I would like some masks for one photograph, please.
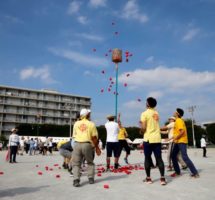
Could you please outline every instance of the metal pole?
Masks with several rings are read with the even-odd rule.
[[[117,110],[118,108],[118,63],[116,63],[116,82],[115,97],[115,116],[116,122],[118,117],[117,111],[118,112]]]
[[[195,148],[196,147],[196,143],[194,129],[194,125],[193,112],[192,113],[192,126],[193,140],[193,147]]]
[[[72,137],[72,133],[71,132],[72,132],[71,127],[71,105],[70,108],[70,122],[69,120],[70,124],[70,134],[69,133],[70,139]]]
[[[197,106],[192,106],[188,108],[188,110],[191,114],[192,118],[191,120],[192,124],[192,130],[193,142],[193,146],[195,149],[196,145],[195,135],[194,126],[194,115],[193,117],[194,110],[196,107]]]

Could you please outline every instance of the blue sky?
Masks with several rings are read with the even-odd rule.
[[[110,49],[119,48],[123,50],[123,56],[127,49],[133,56],[129,57],[129,62],[125,62],[125,55],[119,66],[119,111],[122,116],[122,120],[125,125],[137,126],[140,115],[145,108],[145,99],[149,96],[155,96],[158,101],[158,111],[160,112],[161,124],[165,122],[173,113],[176,107],[182,107],[185,111],[185,118],[191,118],[187,108],[192,105],[196,106],[194,116],[197,123],[215,120],[215,42],[215,0],[167,0],[163,1],[155,0],[74,0],[43,0],[38,1],[30,0],[1,0],[0,5],[0,84],[35,89],[49,88],[65,93],[92,97],[92,118],[97,125],[104,124],[106,115],[114,113],[114,90],[107,91],[110,84],[109,78],[115,76],[114,65],[111,61]],[[103,69],[105,73],[101,73]],[[137,99],[141,99],[140,103]]]

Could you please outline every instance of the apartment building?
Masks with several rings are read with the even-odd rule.
[[[79,96],[67,94],[63,94],[56,91],[48,90],[36,90],[20,88],[13,87],[0,85],[0,134],[9,135],[11,129],[20,124],[44,124],[67,125],[71,124],[73,125],[76,119],[77,115],[82,108],[90,109],[91,105],[91,98],[89,97]]]

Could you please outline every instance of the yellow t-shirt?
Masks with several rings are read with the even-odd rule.
[[[141,114],[141,119],[140,119],[142,123],[145,122],[146,122],[146,130],[143,137],[145,142],[154,143],[161,143],[161,138],[159,122],[159,116],[158,112],[154,109],[150,108],[149,107],[146,111]]]
[[[74,124],[73,131],[73,135],[75,139],[76,142],[92,142],[92,137],[95,136],[98,138],[98,133],[96,127],[94,123],[84,118],[84,119],[78,121]]]
[[[119,129],[118,138],[118,140],[125,140],[127,136],[127,132],[125,128],[123,127]]]
[[[178,143],[183,143],[187,144],[188,143],[187,132],[186,126],[184,120],[180,118],[177,118],[175,122],[174,130],[173,135],[174,133],[174,137],[179,136],[177,135],[181,132],[178,130],[184,130],[184,134],[176,141],[173,142]]]

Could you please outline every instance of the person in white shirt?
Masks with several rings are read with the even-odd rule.
[[[19,143],[20,139],[19,141],[19,136],[17,134],[18,129],[14,128],[10,131],[12,132],[9,138],[9,142],[10,154],[10,161],[8,162],[13,163],[17,163],[16,160],[16,156],[18,149]]]
[[[107,134],[106,144],[107,156],[106,160],[107,164],[107,168],[106,171],[110,171],[110,159],[112,156],[112,152],[114,155],[114,169],[118,169],[119,164],[118,163],[120,152],[120,145],[118,139],[118,135],[119,129],[118,122],[117,124],[114,120],[115,118],[116,117],[111,115],[107,117],[108,121],[109,122],[106,122],[105,126]]]
[[[207,146],[205,137],[207,136],[203,135],[202,136],[202,137],[200,141],[201,143],[201,147],[203,150],[203,157],[207,157],[206,154],[207,153],[206,146]]]
[[[20,155],[23,155],[24,151],[24,142],[25,138],[22,136],[20,140],[20,148],[21,152]]]

